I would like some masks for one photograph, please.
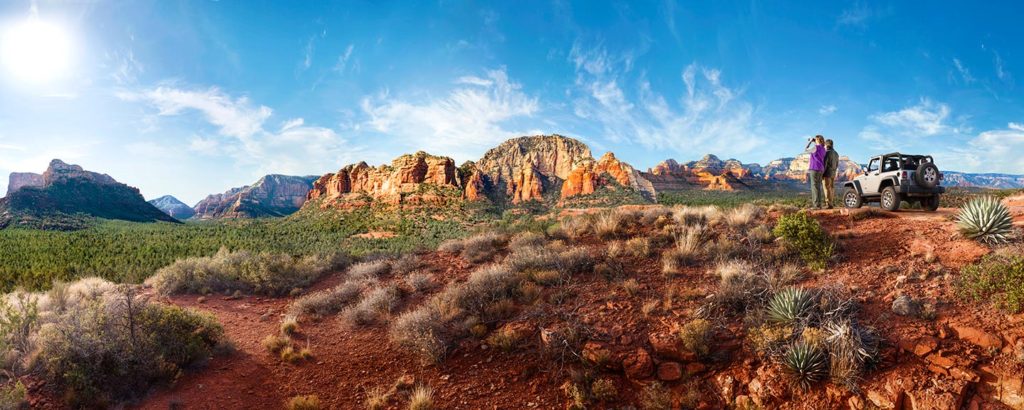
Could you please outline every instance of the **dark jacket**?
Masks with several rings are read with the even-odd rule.
[[[833,149],[829,148],[826,153],[824,162],[824,166],[823,177],[827,177],[834,178],[836,175],[839,162],[839,157],[837,152]]]

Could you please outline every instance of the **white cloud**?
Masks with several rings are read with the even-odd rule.
[[[345,52],[339,55],[338,59],[333,69],[340,73],[344,73],[352,56],[354,49],[354,44],[349,44],[346,48]]]
[[[958,58],[953,58],[954,65],[964,82],[964,83],[969,84],[975,81],[975,78],[971,74],[969,70],[964,66]]]
[[[871,119],[880,124],[888,127],[893,131],[904,136],[930,136],[942,134],[957,133],[958,129],[948,124],[950,108],[947,104],[934,102],[924,97],[918,104],[896,111],[873,115]]]
[[[980,133],[968,142],[966,147],[952,148],[952,154],[948,156],[949,169],[954,169],[969,172],[989,172],[1019,174],[1024,174],[1024,157],[1018,154],[1024,151],[1024,124],[1010,122],[1005,129],[988,130]]]
[[[179,115],[186,110],[194,110],[202,113],[207,121],[214,125],[219,127],[222,134],[239,138],[244,140],[262,130],[263,123],[273,114],[270,108],[262,105],[255,107],[250,103],[247,97],[232,98],[215,87],[204,90],[185,90],[168,87],[159,87],[141,92],[122,92],[117,94],[121,99],[129,101],[145,101],[158,108],[159,116],[174,116]]]
[[[738,156],[749,153],[764,143],[762,127],[755,117],[755,107],[743,99],[743,91],[723,85],[722,71],[692,63],[679,74],[686,93],[676,97],[667,97],[654,91],[649,83],[642,76],[633,88],[625,74],[632,63],[629,58],[611,56],[601,48],[594,50],[583,50],[577,43],[570,57],[577,70],[577,96],[573,102],[573,111],[576,116],[599,127],[604,138],[612,142],[632,142],[651,150],[670,150],[686,156],[702,155],[708,153],[730,156]]]
[[[868,19],[872,17],[873,13],[872,10],[862,3],[858,2],[851,7],[844,10],[837,19],[837,25],[842,26],[851,26],[864,27]]]
[[[828,116],[836,112],[838,108],[834,105],[828,104],[830,105],[825,105],[821,106],[818,110],[819,114],[823,116]]]
[[[136,82],[137,76],[145,71],[144,66],[139,62],[135,58],[133,50],[130,49],[123,53],[117,52],[107,55],[107,59],[112,61],[113,69],[109,76],[118,84],[123,85],[133,84]]]
[[[359,127],[386,134],[402,140],[416,149],[424,149],[442,155],[451,155],[461,158],[475,158],[488,148],[519,133],[508,128],[508,123],[517,119],[533,116],[539,109],[538,101],[522,92],[519,84],[510,80],[504,69],[488,71],[485,77],[463,77],[456,80],[457,87],[451,90],[444,97],[415,101],[392,97],[386,93],[376,98],[369,97],[362,99],[362,108],[367,118]]]

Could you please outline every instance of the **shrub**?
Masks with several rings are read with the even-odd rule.
[[[713,327],[711,323],[704,319],[694,319],[684,325],[679,331],[678,336],[686,349],[696,354],[700,357],[705,357],[709,355],[711,351],[711,346],[710,346]]]
[[[575,241],[592,232],[593,224],[592,218],[586,215],[579,216],[569,217],[563,218],[560,222],[561,229],[569,239]]]
[[[626,294],[630,296],[634,296],[642,290],[642,286],[635,278],[631,278],[622,282],[621,287],[626,293]]]
[[[606,255],[610,258],[619,258],[627,254],[625,242],[620,240],[608,241],[607,246]]]
[[[514,251],[514,250],[528,247],[539,247],[545,245],[548,241],[544,235],[533,232],[523,232],[513,237],[510,242],[509,248]]]
[[[101,299],[72,308],[39,332],[40,348],[39,358],[45,377],[55,385],[62,387],[72,406],[91,407],[133,398],[147,391],[152,384],[173,379],[184,368],[209,357],[224,340],[223,330],[212,316],[173,306],[150,303],[135,295],[131,287],[124,286],[115,297]]]
[[[497,248],[505,243],[506,239],[503,235],[492,232],[477,235],[466,239],[463,243],[462,257],[472,263],[481,263],[490,260],[497,252]]]
[[[324,316],[336,313],[340,311],[351,303],[355,302],[366,286],[376,281],[374,280],[349,280],[329,289],[323,290],[303,296],[293,301],[289,309],[293,315],[310,314],[318,316]]]
[[[458,254],[462,252],[463,248],[463,240],[459,239],[453,239],[441,243],[437,249],[440,252],[445,252],[449,253]]]
[[[387,260],[381,259],[378,260],[363,262],[356,264],[350,267],[347,273],[348,278],[356,280],[366,280],[378,278],[391,272],[392,268],[391,262]]]
[[[833,254],[835,246],[830,237],[816,220],[804,211],[793,214],[781,216],[773,231],[776,236],[784,238],[787,244],[795,248],[799,253],[804,262],[813,269],[824,269]]]
[[[757,220],[763,217],[764,213],[764,209],[762,207],[750,204],[744,204],[727,212],[724,217],[726,224],[735,229],[741,229],[746,227]]]
[[[614,401],[618,395],[617,389],[614,383],[611,379],[604,378],[593,381],[591,385],[591,393],[595,399],[603,401]]]
[[[645,237],[636,237],[625,242],[625,249],[628,254],[634,257],[646,257],[650,256],[652,249],[651,244],[649,239]]]
[[[27,408],[27,389],[21,381],[16,381],[13,383],[9,383],[5,386],[0,386],[0,409],[7,410],[11,410]]]
[[[546,286],[554,285],[555,284],[562,280],[563,277],[560,271],[554,270],[536,270],[534,271],[529,271],[528,276],[535,283]]]
[[[747,236],[750,243],[755,244],[764,244],[768,243],[772,241],[774,237],[771,229],[766,225],[758,225],[748,231]]]
[[[821,349],[802,342],[797,342],[790,347],[783,357],[783,364],[792,384],[804,390],[808,390],[812,384],[824,379],[828,373],[827,366],[826,357]]]
[[[412,391],[410,398],[409,410],[430,410],[434,409],[433,400],[433,391],[429,386],[421,385],[417,385]]]
[[[834,383],[844,386],[855,391],[861,375],[867,367],[878,361],[880,338],[870,329],[860,327],[849,321],[829,321],[822,326],[825,336],[825,342],[829,352],[829,373]]]
[[[0,352],[8,352],[13,350],[18,356],[27,354],[32,348],[30,338],[38,326],[39,316],[39,308],[38,297],[30,293],[19,291],[9,295],[0,295]],[[7,359],[6,355],[0,355],[0,365]]]
[[[261,342],[262,346],[269,352],[275,354],[279,353],[282,350],[290,345],[291,341],[289,337],[285,336],[267,335]]]
[[[643,210],[640,222],[642,225],[647,226],[664,223],[672,217],[672,210],[664,206],[658,206],[654,207],[649,207]]]
[[[394,310],[398,303],[400,296],[398,288],[393,285],[389,285],[376,288],[370,291],[355,305],[347,309],[343,314],[347,322],[359,325],[370,325],[381,321]]]
[[[618,212],[615,210],[606,210],[598,215],[595,222],[594,227],[595,232],[600,239],[610,239],[621,236],[624,230],[624,219],[622,213]]]
[[[285,404],[285,408],[288,410],[318,410],[322,408],[318,396],[314,395],[302,395],[291,397]]]
[[[793,334],[793,328],[790,326],[778,326],[762,325],[748,329],[747,338],[753,350],[764,357],[770,357],[779,355],[788,343]]]
[[[971,299],[975,301],[992,300],[996,306],[1010,313],[1018,313],[1024,310],[1024,256],[998,253],[984,257],[980,262],[964,267],[957,283],[957,294],[964,298]]]
[[[160,269],[145,282],[164,294],[223,292],[237,291],[277,296],[284,295],[296,288],[304,288],[327,272],[343,268],[348,265],[349,260],[346,255],[339,253],[326,256],[318,255],[298,257],[283,254],[253,253],[246,251],[232,252],[223,247],[216,255],[209,257],[197,257],[182,259]]]
[[[432,275],[424,272],[413,272],[406,277],[405,282],[413,291],[420,292],[428,290],[434,287],[435,283]]]
[[[750,302],[760,299],[766,288],[762,276],[756,275],[754,266],[744,260],[734,260],[716,264],[716,273],[719,277],[719,288],[715,296],[715,301],[723,306],[736,311],[742,311],[747,309]]]
[[[970,201],[961,209],[957,216],[957,225],[961,233],[969,238],[978,240],[987,244],[1003,243],[1007,242],[1007,237],[1011,234],[1013,226],[1012,217],[1008,209],[998,198],[991,196],[983,196]]]
[[[399,316],[391,325],[389,331],[389,339],[397,345],[411,350],[417,353],[427,361],[440,362],[444,357],[453,338],[446,327],[446,322],[437,310],[429,306],[425,306],[418,309],[407,312]]]
[[[420,257],[418,255],[409,253],[390,262],[392,274],[400,276],[405,275],[419,268],[422,264]]]
[[[287,315],[283,320],[280,326],[280,330],[282,334],[287,335],[293,335],[298,332],[299,326],[298,321],[296,316],[292,315]]]
[[[488,344],[505,352],[509,352],[515,349],[521,341],[521,333],[515,331],[506,327],[503,327],[492,333],[488,338]]]
[[[643,388],[640,397],[641,408],[645,410],[670,410],[672,407],[672,396],[670,391],[659,382],[655,381]]]
[[[767,315],[769,320],[775,323],[782,324],[793,324],[805,317],[814,305],[814,298],[811,292],[801,288],[786,288],[773,296],[770,300],[767,307]]]

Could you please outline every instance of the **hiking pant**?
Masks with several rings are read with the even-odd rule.
[[[824,202],[825,206],[831,208],[833,205],[835,197],[835,175],[831,176],[823,176],[823,178]]]
[[[822,190],[822,171],[808,170],[808,178],[811,190],[811,206],[817,208],[821,207],[823,199]]]

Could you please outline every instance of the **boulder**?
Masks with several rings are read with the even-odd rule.
[[[683,375],[683,368],[680,363],[671,361],[660,363],[657,368],[657,376],[659,380],[666,381],[672,381],[679,380]]]
[[[653,362],[648,352],[642,348],[637,349],[625,355],[622,361],[623,368],[627,377],[636,380],[643,379],[649,377],[653,371]]]

